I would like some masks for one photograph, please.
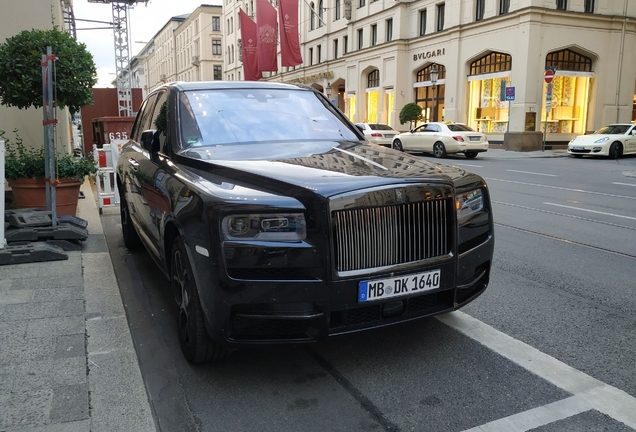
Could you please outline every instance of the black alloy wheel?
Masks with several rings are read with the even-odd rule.
[[[130,210],[124,192],[120,198],[120,214],[123,238],[125,247],[129,250],[136,250],[140,248],[141,244],[140,238],[132,222],[130,214]]]
[[[465,155],[466,158],[469,159],[473,159],[477,157],[478,153],[479,152],[466,152]]]
[[[399,139],[395,139],[392,144],[392,148],[399,151],[404,151],[403,148],[401,141]]]
[[[181,237],[177,237],[172,248],[171,271],[171,285],[174,298],[178,308],[178,330],[179,340],[183,355],[191,363],[203,363],[219,359],[225,356],[227,352],[210,338],[205,328],[204,313],[202,309],[192,269],[187,254],[185,244]]]
[[[434,144],[433,151],[435,157],[439,158],[443,158],[447,156],[447,153],[444,144],[438,141]]]
[[[616,159],[620,157],[622,153],[622,146],[619,142],[615,142],[610,146],[609,153],[609,158],[612,159]]]

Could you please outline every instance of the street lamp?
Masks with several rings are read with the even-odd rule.
[[[332,88],[329,82],[327,84],[326,90],[326,94],[328,99],[331,100]]]
[[[432,121],[437,121],[435,90],[439,75],[439,72],[437,68],[435,63],[434,63],[431,70],[430,71],[430,80],[432,84],[433,88],[432,95],[433,99],[432,104],[433,110]]]

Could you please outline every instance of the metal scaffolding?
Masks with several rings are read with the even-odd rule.
[[[130,70],[130,28],[128,22],[128,12],[129,8],[133,7],[138,3],[146,3],[148,0],[87,0],[91,3],[100,3],[104,4],[111,3],[112,8],[116,73],[117,78],[118,110],[119,116],[134,116],[132,104],[132,74]]]

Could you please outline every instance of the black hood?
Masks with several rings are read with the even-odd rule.
[[[200,171],[212,173],[237,182],[289,194],[289,188],[303,188],[325,196],[330,196],[341,192],[384,185],[419,182],[452,184],[453,182],[440,165],[430,163],[402,152],[366,143],[322,141],[318,142],[300,142],[266,143],[223,146],[190,148],[180,153],[176,159],[179,163],[196,169]]]

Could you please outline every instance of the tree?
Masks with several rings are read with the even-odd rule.
[[[401,124],[408,122],[410,122],[410,126],[412,129],[414,120],[415,121],[423,120],[422,109],[420,106],[413,102],[412,102],[405,105],[401,110],[399,116],[399,120]]]
[[[58,107],[67,107],[72,114],[78,111],[81,107],[92,103],[92,88],[97,81],[97,74],[92,55],[86,49],[86,45],[78,42],[68,33],[60,30],[57,26],[50,30],[25,30],[7,39],[0,47],[0,103],[7,106],[25,109],[32,107],[39,108],[43,106],[41,59],[46,52],[47,46],[51,46],[53,54],[58,58],[53,69],[53,79],[55,83],[55,100]]]

